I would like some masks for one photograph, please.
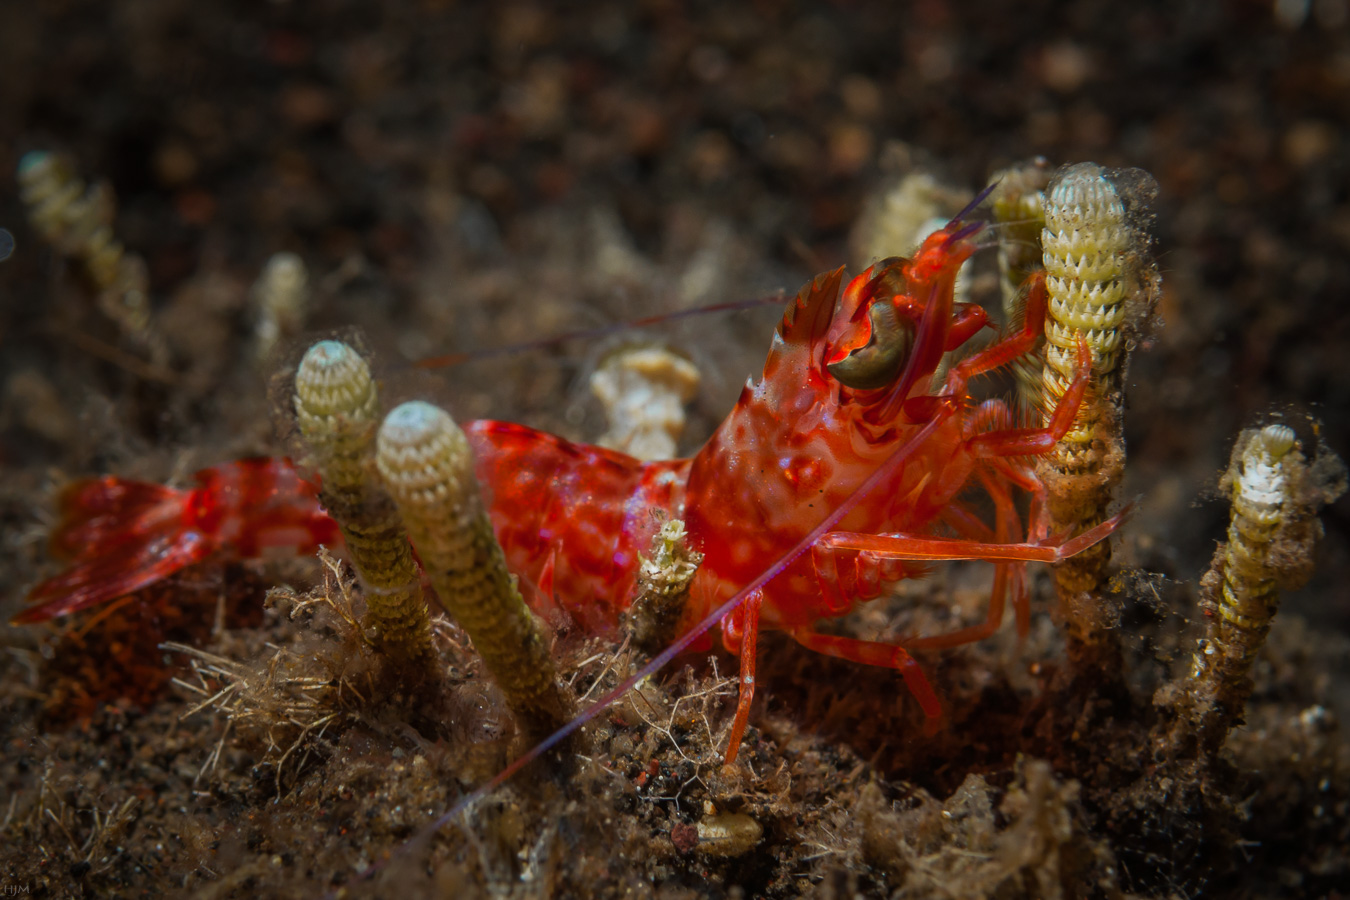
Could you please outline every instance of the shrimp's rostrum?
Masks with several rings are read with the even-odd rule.
[[[1119,516],[1067,540],[1049,538],[1040,510],[1043,488],[1025,458],[1049,452],[1071,426],[1087,383],[1090,351],[1079,343],[1076,371],[1044,428],[1015,427],[1015,415],[1001,401],[970,402],[969,381],[1023,356],[1042,335],[1046,300],[1043,278],[1032,277],[1025,324],[935,376],[944,355],[959,348],[989,324],[981,307],[953,300],[955,272],[978,249],[981,226],[956,220],[928,237],[912,258],[882,260],[845,285],[842,269],[816,277],[789,303],[777,328],[761,379],[747,383],[735,407],[703,448],[691,459],[648,462],[505,422],[476,421],[465,426],[506,561],[534,598],[552,601],[589,629],[613,628],[633,597],[640,559],[663,522],[654,509],[685,522],[691,547],[705,556],[692,584],[685,628],[702,620],[806,538],[841,504],[853,504],[838,524],[721,621],[723,642],[741,658],[741,697],[726,757],[734,761],[752,698],[758,627],[787,631],[800,644],[825,654],[900,671],[930,720],[941,715],[937,696],[906,648],[947,648],[988,635],[998,626],[1009,595],[1025,628],[1024,562],[1062,560],[1107,537],[1121,521]],[[285,460],[226,465],[204,473],[196,490],[184,492],[107,478],[73,487],[52,544],[74,556],[73,568],[36,588],[21,621],[41,622],[137,589],[213,552],[251,555],[262,543],[252,531],[288,527],[298,550],[336,541],[337,531],[316,506],[317,487],[302,480]],[[815,625],[881,593],[883,585],[916,573],[921,560],[986,559],[995,563],[994,590],[986,622],[954,633],[915,639],[901,646],[819,633]],[[278,484],[262,505],[246,505],[226,489],[239,474],[261,468]],[[956,497],[976,485],[988,495],[995,510],[995,525],[987,525]],[[1015,489],[1031,494],[1031,514],[1024,526],[1014,501]],[[886,477],[859,499],[853,496],[884,464]]]

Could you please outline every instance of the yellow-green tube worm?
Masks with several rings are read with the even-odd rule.
[[[1192,730],[1209,753],[1218,750],[1230,728],[1241,720],[1252,685],[1249,673],[1268,633],[1280,600],[1280,591],[1300,587],[1312,571],[1315,545],[1323,530],[1315,514],[1322,505],[1334,501],[1346,488],[1346,470],[1341,460],[1323,446],[1311,461],[1304,456],[1293,429],[1281,423],[1242,432],[1219,487],[1232,499],[1227,541],[1218,548],[1210,569],[1201,582],[1202,605],[1210,615],[1206,637],[1200,641],[1194,657],[1188,696],[1182,699],[1182,736]]]
[[[162,361],[167,353],[161,339],[152,329],[146,265],[139,255],[127,253],[112,229],[116,206],[111,188],[103,181],[87,187],[66,157],[47,151],[30,151],[21,158],[17,172],[20,195],[29,211],[30,222],[41,237],[66,256],[79,263],[98,296],[98,307],[128,336],[147,349],[156,361]]]
[[[294,403],[299,426],[322,482],[320,500],[342,530],[350,559],[362,582],[368,608],[366,623],[373,632],[376,645],[398,664],[430,665],[432,653],[428,612],[422,594],[420,575],[396,506],[382,488],[371,466],[379,411],[377,391],[366,361],[354,349],[339,341],[327,340],[316,343],[304,356],[296,374]]]
[[[473,455],[465,434],[446,412],[426,402],[402,403],[387,416],[378,433],[377,465],[384,482],[397,504],[431,582],[443,604],[469,636],[526,735],[533,740],[547,735],[571,719],[573,704],[557,680],[549,646],[540,625],[523,600],[493,532],[476,478]]]
[[[1091,352],[1091,380],[1072,427],[1052,452],[1038,459],[1038,470],[1045,487],[1050,533],[1078,533],[1103,521],[1123,473],[1125,451],[1122,428],[1122,373],[1129,307],[1146,311],[1156,299],[1158,281],[1144,251],[1148,238],[1130,227],[1125,203],[1106,172],[1094,163],[1083,163],[1058,171],[1045,190],[1042,256],[1049,298],[1041,401],[1047,419],[1076,375],[1078,342],[1084,340]],[[1098,594],[1111,556],[1110,541],[1104,541],[1056,566],[1054,575],[1072,663],[1077,667],[1118,673],[1118,646],[1110,632],[1117,616]]]

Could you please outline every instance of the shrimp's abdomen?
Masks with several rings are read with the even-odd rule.
[[[553,435],[513,423],[479,419],[464,426],[475,453],[478,478],[487,496],[491,520],[511,570],[523,580],[522,590],[529,600],[551,562],[552,581],[544,587],[572,617],[593,632],[612,629],[633,598],[640,553],[646,553],[661,521],[654,509],[676,515],[684,500],[689,460],[644,463],[624,454],[588,445],[579,445]]]
[[[198,486],[189,493],[184,503],[181,528],[210,535],[213,542],[240,559],[258,558],[274,553],[307,555],[315,552],[320,545],[335,547],[341,544],[341,535],[336,523],[320,508],[317,484],[301,476],[288,459],[256,457],[198,471],[194,477]]]

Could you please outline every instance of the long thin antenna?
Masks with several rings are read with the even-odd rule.
[[[644,327],[655,324],[714,313],[744,310],[769,305],[782,305],[785,301],[785,293],[778,293],[749,300],[735,301],[704,306],[642,318],[622,323],[577,330],[543,338],[492,348],[444,354],[419,360],[412,364],[415,368],[430,369],[450,367],[477,360],[517,354],[557,345],[573,340],[596,338],[625,330]]]

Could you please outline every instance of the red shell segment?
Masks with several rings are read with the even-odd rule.
[[[653,536],[663,523],[658,510],[675,516],[683,505],[689,460],[644,463],[624,454],[594,446],[577,444],[521,425],[481,419],[464,426],[476,456],[479,481],[486,489],[490,516],[511,568],[521,579],[528,599],[551,557],[554,561],[553,584],[557,602],[585,627],[599,632],[613,627],[634,596],[639,554],[648,553]]]

